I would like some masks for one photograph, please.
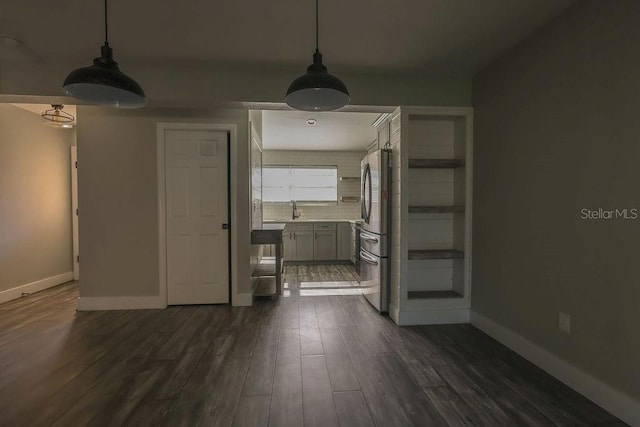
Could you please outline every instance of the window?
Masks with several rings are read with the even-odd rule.
[[[304,166],[265,166],[262,172],[263,202],[288,202],[292,200],[299,202],[332,202],[337,203],[337,166],[324,166],[320,167]]]

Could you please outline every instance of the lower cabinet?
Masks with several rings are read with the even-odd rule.
[[[294,237],[295,254],[292,259],[297,261],[314,260],[314,235],[313,231],[296,231]]]
[[[295,245],[294,240],[295,232],[289,231],[283,231],[283,260],[295,260]]]
[[[283,235],[284,245],[284,260],[291,261],[306,261],[314,259],[314,239],[313,224],[287,224]]]
[[[351,232],[349,223],[339,223],[321,222],[322,223],[287,224],[283,236],[283,258],[287,261],[308,261],[349,260],[351,252]]]
[[[315,231],[314,254],[314,260],[336,260],[336,233],[334,229],[330,231]]]
[[[338,223],[337,225],[336,242],[337,240],[336,249],[336,260],[350,260],[352,256],[352,242],[351,223]]]

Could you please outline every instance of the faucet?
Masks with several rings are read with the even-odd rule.
[[[293,199],[292,202],[292,220],[294,220],[300,217],[300,215],[297,211],[297,206],[295,201]]]

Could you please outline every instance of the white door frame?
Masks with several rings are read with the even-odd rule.
[[[78,191],[77,168],[77,146],[70,146],[71,172],[71,185],[72,207],[72,235],[73,257],[73,280],[79,281],[79,240],[78,217]]]
[[[167,130],[195,130],[204,131],[208,130],[228,132],[230,136],[229,159],[230,166],[228,171],[230,191],[229,200],[230,205],[231,251],[230,255],[231,263],[231,281],[230,304],[237,300],[238,296],[237,285],[238,281],[237,260],[238,247],[237,242],[237,196],[234,190],[237,186],[236,174],[232,172],[237,164],[237,126],[233,124],[189,123],[157,123],[157,156],[158,198],[159,274],[160,299],[165,308],[168,304],[167,295],[167,257],[166,234],[166,190],[165,161],[165,134]]]

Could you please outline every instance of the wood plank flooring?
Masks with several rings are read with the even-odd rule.
[[[300,282],[348,282],[358,278],[351,266],[289,266],[284,270],[289,294],[276,301],[257,301],[253,307],[205,306],[177,306],[162,310],[95,312],[76,312],[77,283],[70,283],[0,306],[0,426],[100,426],[115,425],[220,426],[418,426],[437,425],[530,426],[625,425],[614,417],[470,325],[427,326],[398,328],[392,321],[375,313],[362,296],[300,296]]]

